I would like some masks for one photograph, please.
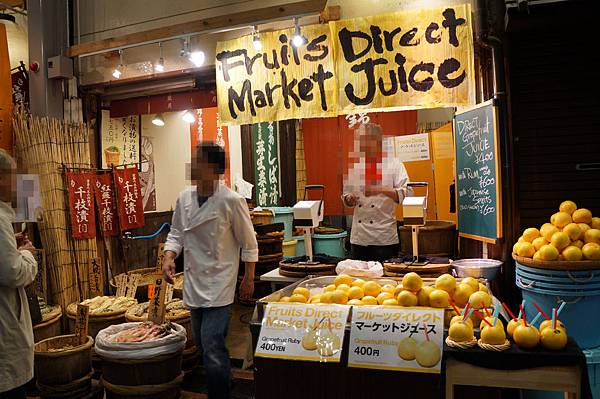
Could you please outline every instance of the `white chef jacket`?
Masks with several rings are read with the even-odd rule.
[[[382,194],[366,197],[364,193],[365,189],[365,159],[361,158],[359,162],[351,167],[344,182],[344,192],[342,198],[346,206],[345,195],[352,193],[358,196],[357,204],[354,208],[350,242],[355,245],[368,246],[372,245],[381,246],[398,244],[397,223],[395,213],[397,202]],[[407,186],[409,179],[408,174],[402,162],[392,157],[383,157],[381,169],[382,179],[382,186],[396,189],[400,204],[406,196],[411,194]]]
[[[9,204],[0,201],[0,392],[5,392],[21,386],[33,379],[33,349],[34,341],[32,325],[27,299],[24,288],[33,281],[37,273],[37,263],[30,251],[18,251],[14,233],[11,223],[14,222],[15,215],[14,211]]]
[[[247,205],[245,199],[224,185],[220,183],[214,194],[199,208],[197,190],[195,186],[186,189],[180,193],[173,216],[172,225],[163,250],[173,251],[178,255],[184,250],[184,266],[185,276],[183,290],[184,303],[191,308],[219,307],[233,303],[238,272],[241,248],[241,257],[244,262],[256,262],[258,258],[258,245]]]

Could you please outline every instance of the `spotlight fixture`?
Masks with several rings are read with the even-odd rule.
[[[154,118],[152,120],[152,124],[156,125],[157,126],[161,126],[161,127],[165,125],[165,122],[163,118],[162,114],[158,113],[160,114],[156,114]]]
[[[164,60],[163,55],[162,44],[163,43],[159,42],[159,46],[160,56],[158,62],[154,65],[155,72],[164,72]]]
[[[256,51],[261,51],[263,47],[259,35],[258,28],[255,24],[255,26],[253,26],[253,31],[252,38],[253,46]]]
[[[183,121],[190,124],[194,122],[195,122],[195,117],[193,113],[189,110],[187,110],[183,113],[182,117]]]
[[[116,67],[112,73],[112,75],[115,79],[119,79],[121,77],[123,69],[122,50],[119,50],[119,63]]]
[[[297,48],[301,46],[306,43],[306,39],[302,36],[299,23],[298,18],[294,18],[294,22],[295,28],[294,35],[292,39],[292,42],[293,46]]]
[[[189,60],[197,67],[199,67],[203,65],[205,61],[205,53],[202,51],[194,51],[189,54]]]

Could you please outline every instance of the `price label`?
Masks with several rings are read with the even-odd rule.
[[[164,258],[164,243],[160,243],[158,246],[157,250],[157,254],[156,271],[162,273],[162,269]]]
[[[154,286],[154,295],[153,299],[149,301],[148,320],[153,322],[157,324],[163,324],[165,319],[166,309],[165,310],[166,287],[166,283],[161,275],[157,275]]]
[[[89,311],[89,306],[85,305],[78,304],[77,309],[77,317],[75,327],[75,336],[79,344],[83,344],[87,341],[88,333]]]
[[[116,285],[117,287],[115,295],[119,297],[125,296],[126,292],[128,278],[126,274],[121,274],[114,277],[115,279]]]
[[[340,362],[344,333],[350,307],[341,305],[301,305],[270,303],[266,307],[255,355],[261,357],[328,362]]]
[[[411,308],[378,306],[376,307],[353,307],[348,362],[348,367],[380,369],[427,373],[440,373],[443,345],[443,329],[444,313],[443,309],[424,308]]]
[[[101,265],[101,258],[91,258],[89,261],[89,288],[91,297],[101,296],[103,293],[103,288],[101,282],[101,276],[102,272]]]
[[[148,287],[148,296],[149,300],[152,300],[155,296],[155,284],[149,284]]]
[[[135,298],[136,293],[138,285],[139,282],[141,278],[141,274],[137,273],[136,273],[129,275],[128,279],[126,292],[126,296],[130,298]]]

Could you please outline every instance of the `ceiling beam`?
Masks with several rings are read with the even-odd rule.
[[[325,8],[327,0],[303,0],[292,3],[262,8],[203,19],[129,34],[118,37],[82,43],[70,47],[67,52],[68,56],[73,57],[90,55],[153,42],[202,33],[208,33],[231,27],[257,24],[273,20],[305,15],[318,14]]]
[[[23,7],[24,5],[24,0],[1,0],[0,4],[0,8],[20,7]]]

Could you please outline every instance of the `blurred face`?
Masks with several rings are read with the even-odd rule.
[[[361,135],[360,142],[361,152],[365,153],[366,157],[373,156],[382,151],[382,146],[380,138],[374,135]]]
[[[199,187],[207,188],[214,187],[215,184],[219,182],[220,176],[216,171],[217,167],[213,164],[206,161],[208,160],[201,158],[195,158],[192,163],[192,169],[191,173],[192,181]]]
[[[0,200],[4,202],[11,202],[16,196],[16,172],[14,168],[9,170],[0,170]]]

